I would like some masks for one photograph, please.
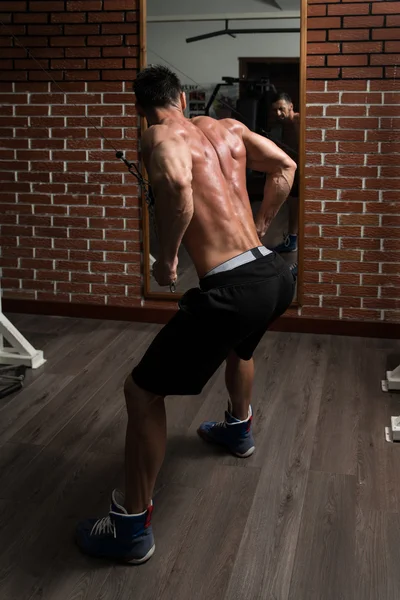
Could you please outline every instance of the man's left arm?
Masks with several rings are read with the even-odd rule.
[[[178,251],[187,228],[193,216],[192,169],[192,159],[190,150],[185,141],[178,136],[159,141],[150,154],[148,169],[149,178],[155,198],[155,216],[160,253],[158,258],[156,275],[158,282],[162,285],[168,285],[176,279],[176,272],[178,261]]]

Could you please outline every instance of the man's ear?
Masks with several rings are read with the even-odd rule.
[[[182,111],[186,111],[185,110],[187,106],[187,101],[185,92],[181,92],[180,97],[181,104],[182,110]]]

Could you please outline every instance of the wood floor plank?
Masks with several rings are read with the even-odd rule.
[[[78,563],[76,559],[76,547],[71,547],[68,555],[65,551],[60,558],[55,560],[53,565],[39,585],[26,600],[82,600],[85,598],[93,599],[105,581],[109,574],[113,572],[113,566],[104,561],[100,564],[97,562],[93,567],[93,561],[80,557],[82,563]]]
[[[23,313],[18,313],[6,312],[5,315],[15,327],[19,327],[21,323],[22,322],[26,321],[29,317],[30,316]]]
[[[371,510],[366,513],[360,511],[357,519],[356,538],[356,565],[355,598],[365,600],[397,600],[399,596],[400,582],[400,573],[399,569],[400,559],[400,515]]]
[[[400,560],[400,517],[399,513],[386,513],[386,538],[387,542],[382,550],[388,562],[387,593],[388,600],[394,600],[399,597],[400,583],[400,572],[399,568]]]
[[[387,355],[378,345],[369,347],[363,349],[363,359],[365,366],[363,377],[364,400],[360,417],[360,428],[358,438],[358,505],[364,512],[376,511],[400,512],[400,446],[386,442],[385,435],[385,427],[390,425],[390,416],[400,414],[399,405],[399,396],[382,392],[380,383],[386,364]]]
[[[33,462],[11,478],[8,486],[4,492],[4,496],[10,500],[16,501],[23,494],[29,502],[41,503],[51,500],[59,503],[70,493],[76,478],[85,467],[81,458],[93,442],[90,436],[90,426],[85,422],[90,437],[87,437],[83,429],[74,432],[73,427],[66,427],[63,431],[63,440],[69,432],[70,436],[64,447],[60,445],[61,440],[55,440],[42,450]],[[104,409],[104,416],[94,425],[94,429],[105,427],[108,414]],[[113,453],[115,464],[122,465],[123,459],[122,454]]]
[[[20,475],[25,469],[28,469],[32,462],[41,451],[43,447],[28,444],[7,443],[0,447],[0,480],[1,484],[0,489],[0,498],[4,496],[8,495],[9,489],[11,482],[15,477]]]
[[[354,598],[355,561],[356,497],[356,480],[354,476],[332,474],[310,471],[301,527],[297,547],[289,596],[289,600],[348,600]]]
[[[73,380],[73,376],[69,375],[54,374],[46,373],[46,375],[40,377],[29,386],[20,391],[12,400],[0,409],[0,444],[6,443],[49,402],[64,388]]]
[[[8,314],[9,320],[24,334],[29,334],[29,332],[40,332],[46,334],[60,335],[65,333],[74,323],[78,323],[80,321],[75,318],[41,315]]]
[[[259,477],[259,468],[237,469],[227,466],[218,466],[212,474],[210,484],[204,492],[201,505],[194,516],[192,525],[179,554],[160,600],[183,600],[189,598],[196,600],[206,599],[216,600],[224,596],[229,581],[230,571],[234,563]],[[181,578],[183,573],[190,573],[190,577]]]
[[[68,345],[68,352],[71,346],[71,341],[70,336],[79,329],[80,335],[84,335],[88,328],[90,321],[57,317],[47,317],[36,315],[28,315],[19,322],[18,327],[21,334],[37,349],[43,351],[47,364],[56,356],[62,358],[57,354]],[[26,372],[25,385],[36,378],[44,371],[42,367],[34,370],[28,369]],[[89,328],[94,326],[92,321]]]
[[[76,347],[82,339],[98,325],[97,321],[93,321],[89,319],[77,320],[79,319],[65,319],[66,323],[58,322],[58,329],[53,328],[54,331],[47,333],[37,332],[33,330],[32,335],[28,335],[28,340],[35,345],[38,341],[36,347],[43,351],[46,362],[43,366],[37,369],[27,369],[24,382],[24,391],[45,373],[49,373],[51,365],[54,369],[55,364],[61,364],[65,356],[71,351],[71,347]],[[0,409],[16,397],[17,394],[5,398],[0,401]],[[29,317],[35,318],[36,327],[40,327],[42,317],[32,316]],[[26,333],[23,328],[20,333]],[[61,368],[60,375],[64,375]]]
[[[110,424],[120,415],[120,430],[121,440],[125,438],[126,416],[123,394],[123,383],[129,369],[129,363],[135,355],[141,351],[141,345],[148,343],[146,337],[134,338],[127,330],[108,354],[109,359],[115,352],[115,361],[110,360],[107,367],[103,366],[96,378],[89,371],[88,378],[82,384],[82,379],[73,382],[73,389],[70,385],[62,395],[61,402],[58,394],[54,399],[63,418],[46,415],[43,433],[40,439],[44,442],[48,440],[48,445],[31,467],[20,474],[7,489],[7,498],[17,498],[23,493],[27,499],[38,501],[43,500],[50,494],[61,493],[69,479],[65,477],[65,470],[79,462],[80,457],[94,444],[98,443],[98,451],[111,453],[109,446],[104,443],[104,439],[110,429]],[[114,454],[118,454],[122,465],[123,451],[123,442],[120,447],[115,446],[113,433],[109,439]],[[119,358],[121,347],[128,351],[126,355],[130,359],[123,363]],[[67,410],[62,411],[63,404],[68,407],[73,401],[75,406],[67,409],[75,412],[71,417]],[[44,482],[43,472],[49,473]],[[45,426],[49,420],[49,427]],[[37,427],[41,427],[40,422]]]
[[[15,528],[13,533],[9,527],[10,522],[13,518],[18,510],[18,504],[16,507],[15,503],[9,500],[0,498],[0,529],[1,545],[4,550],[7,546],[11,544],[15,538]],[[9,535],[7,535],[7,529],[9,529]]]
[[[134,357],[138,347],[142,347],[145,336],[134,325],[130,325],[122,332],[117,332],[112,340],[104,347],[100,346],[94,358],[87,363],[89,354],[78,345],[76,352],[76,361],[81,360],[82,369],[77,376],[38,413],[22,428],[13,436],[12,440],[43,445],[47,445],[83,405],[87,403],[115,372],[117,363],[127,364]],[[130,369],[126,365],[126,375]]]
[[[114,455],[100,455],[98,451],[88,451],[81,456],[79,461],[73,467],[65,468],[66,480],[62,493],[48,494],[46,501],[34,503],[24,502],[10,524],[14,531],[14,538],[6,549],[0,548],[0,599],[5,600],[28,600],[34,593],[40,597],[41,586],[63,552],[68,552],[70,557],[69,568],[84,573],[90,560],[80,553],[74,543],[74,532],[77,521],[86,516],[103,515],[108,511],[110,492],[116,483],[121,481],[122,473],[122,462]],[[110,569],[111,565],[105,561],[103,568]],[[63,575],[61,571],[60,581]]]
[[[224,600],[269,600],[273,598],[284,600],[288,597],[290,580],[302,513],[314,437],[327,361],[328,337],[299,336],[297,343],[287,349],[292,352],[277,378],[279,383],[273,387],[274,393],[270,393],[268,382],[264,381],[264,396],[269,398],[268,404],[259,406],[259,413],[262,417],[264,431],[259,433],[258,460],[262,466],[260,479],[226,595]]]
[[[329,363],[325,384],[323,389],[320,414],[317,426],[311,469],[315,470],[341,474],[356,474],[357,466],[357,441],[360,412],[361,395],[365,392],[362,383],[362,378],[369,365],[365,360],[362,353],[363,342],[362,338],[337,338],[330,348]]]
[[[89,324],[91,330],[84,335],[77,334],[76,344],[72,346],[67,354],[60,360],[55,359],[48,366],[47,371],[53,373],[61,372],[67,374],[79,375],[85,366],[89,365],[95,357],[99,354],[126,328],[126,324],[122,323],[108,322],[94,322]]]

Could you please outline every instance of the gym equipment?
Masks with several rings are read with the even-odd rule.
[[[382,386],[382,391],[387,392],[395,391],[400,389],[400,364],[394,370],[386,372],[386,379],[382,380],[381,384]]]
[[[382,391],[386,392],[399,391],[400,389],[400,364],[394,370],[386,372],[386,379],[382,380],[381,383]],[[391,416],[391,420],[390,427],[385,427],[385,437],[388,442],[400,442],[400,416]]]
[[[46,362],[43,356],[43,352],[35,349],[14,326],[2,312],[1,301],[1,288],[0,290],[0,364],[7,365],[23,365],[35,369],[41,366]],[[4,338],[8,341],[9,346],[4,346]]]
[[[0,399],[2,399],[8,395],[20,390],[23,386],[23,382],[25,378],[26,367],[22,365],[17,367],[13,366],[4,366],[0,367]]]
[[[43,352],[35,349],[12,324],[2,312],[1,307],[1,292],[0,295],[0,366],[0,385],[0,400],[10,394],[20,390],[22,388],[25,375],[26,367],[37,368],[44,364]],[[4,339],[8,341],[8,346],[4,346]]]
[[[252,29],[248,28],[241,28],[229,29],[229,19],[225,19],[225,29],[219,30],[205,34],[200,35],[192,37],[186,39],[186,43],[191,43],[225,35],[236,37],[236,35],[247,34],[271,34],[294,33],[300,33],[300,28],[273,28],[275,29],[267,28],[256,28]]]
[[[394,443],[400,443],[400,416],[391,416],[390,427],[385,427],[385,437],[387,442]]]
[[[222,76],[222,82],[217,84],[214,89],[206,106],[205,115],[209,116],[211,107],[215,100],[221,87],[229,87],[235,84],[240,84],[243,91],[240,98],[237,100],[235,108],[230,107],[233,114],[232,116],[243,123],[253,131],[260,133],[262,129],[267,127],[267,123],[269,108],[271,104],[272,95],[277,91],[275,87],[268,78],[252,79],[242,79]]]
[[[210,109],[215,99],[216,98],[221,87],[231,86],[235,83],[239,81],[240,80],[230,77],[222,77],[222,83],[218,83],[215,87],[206,106],[205,111],[205,116],[209,116]]]

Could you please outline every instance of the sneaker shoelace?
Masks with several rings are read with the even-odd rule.
[[[110,517],[111,516],[107,516],[100,519],[96,522],[92,528],[90,535],[95,535],[112,534],[115,539],[116,537],[116,530],[115,526]]]
[[[226,428],[227,426],[227,422],[225,421],[220,421],[222,422],[218,422],[214,423],[213,428]]]
[[[220,422],[216,422],[213,426],[213,427],[226,428],[228,427],[228,425],[227,421],[224,421]],[[228,424],[230,425],[234,425],[238,423],[233,422],[231,423]]]

